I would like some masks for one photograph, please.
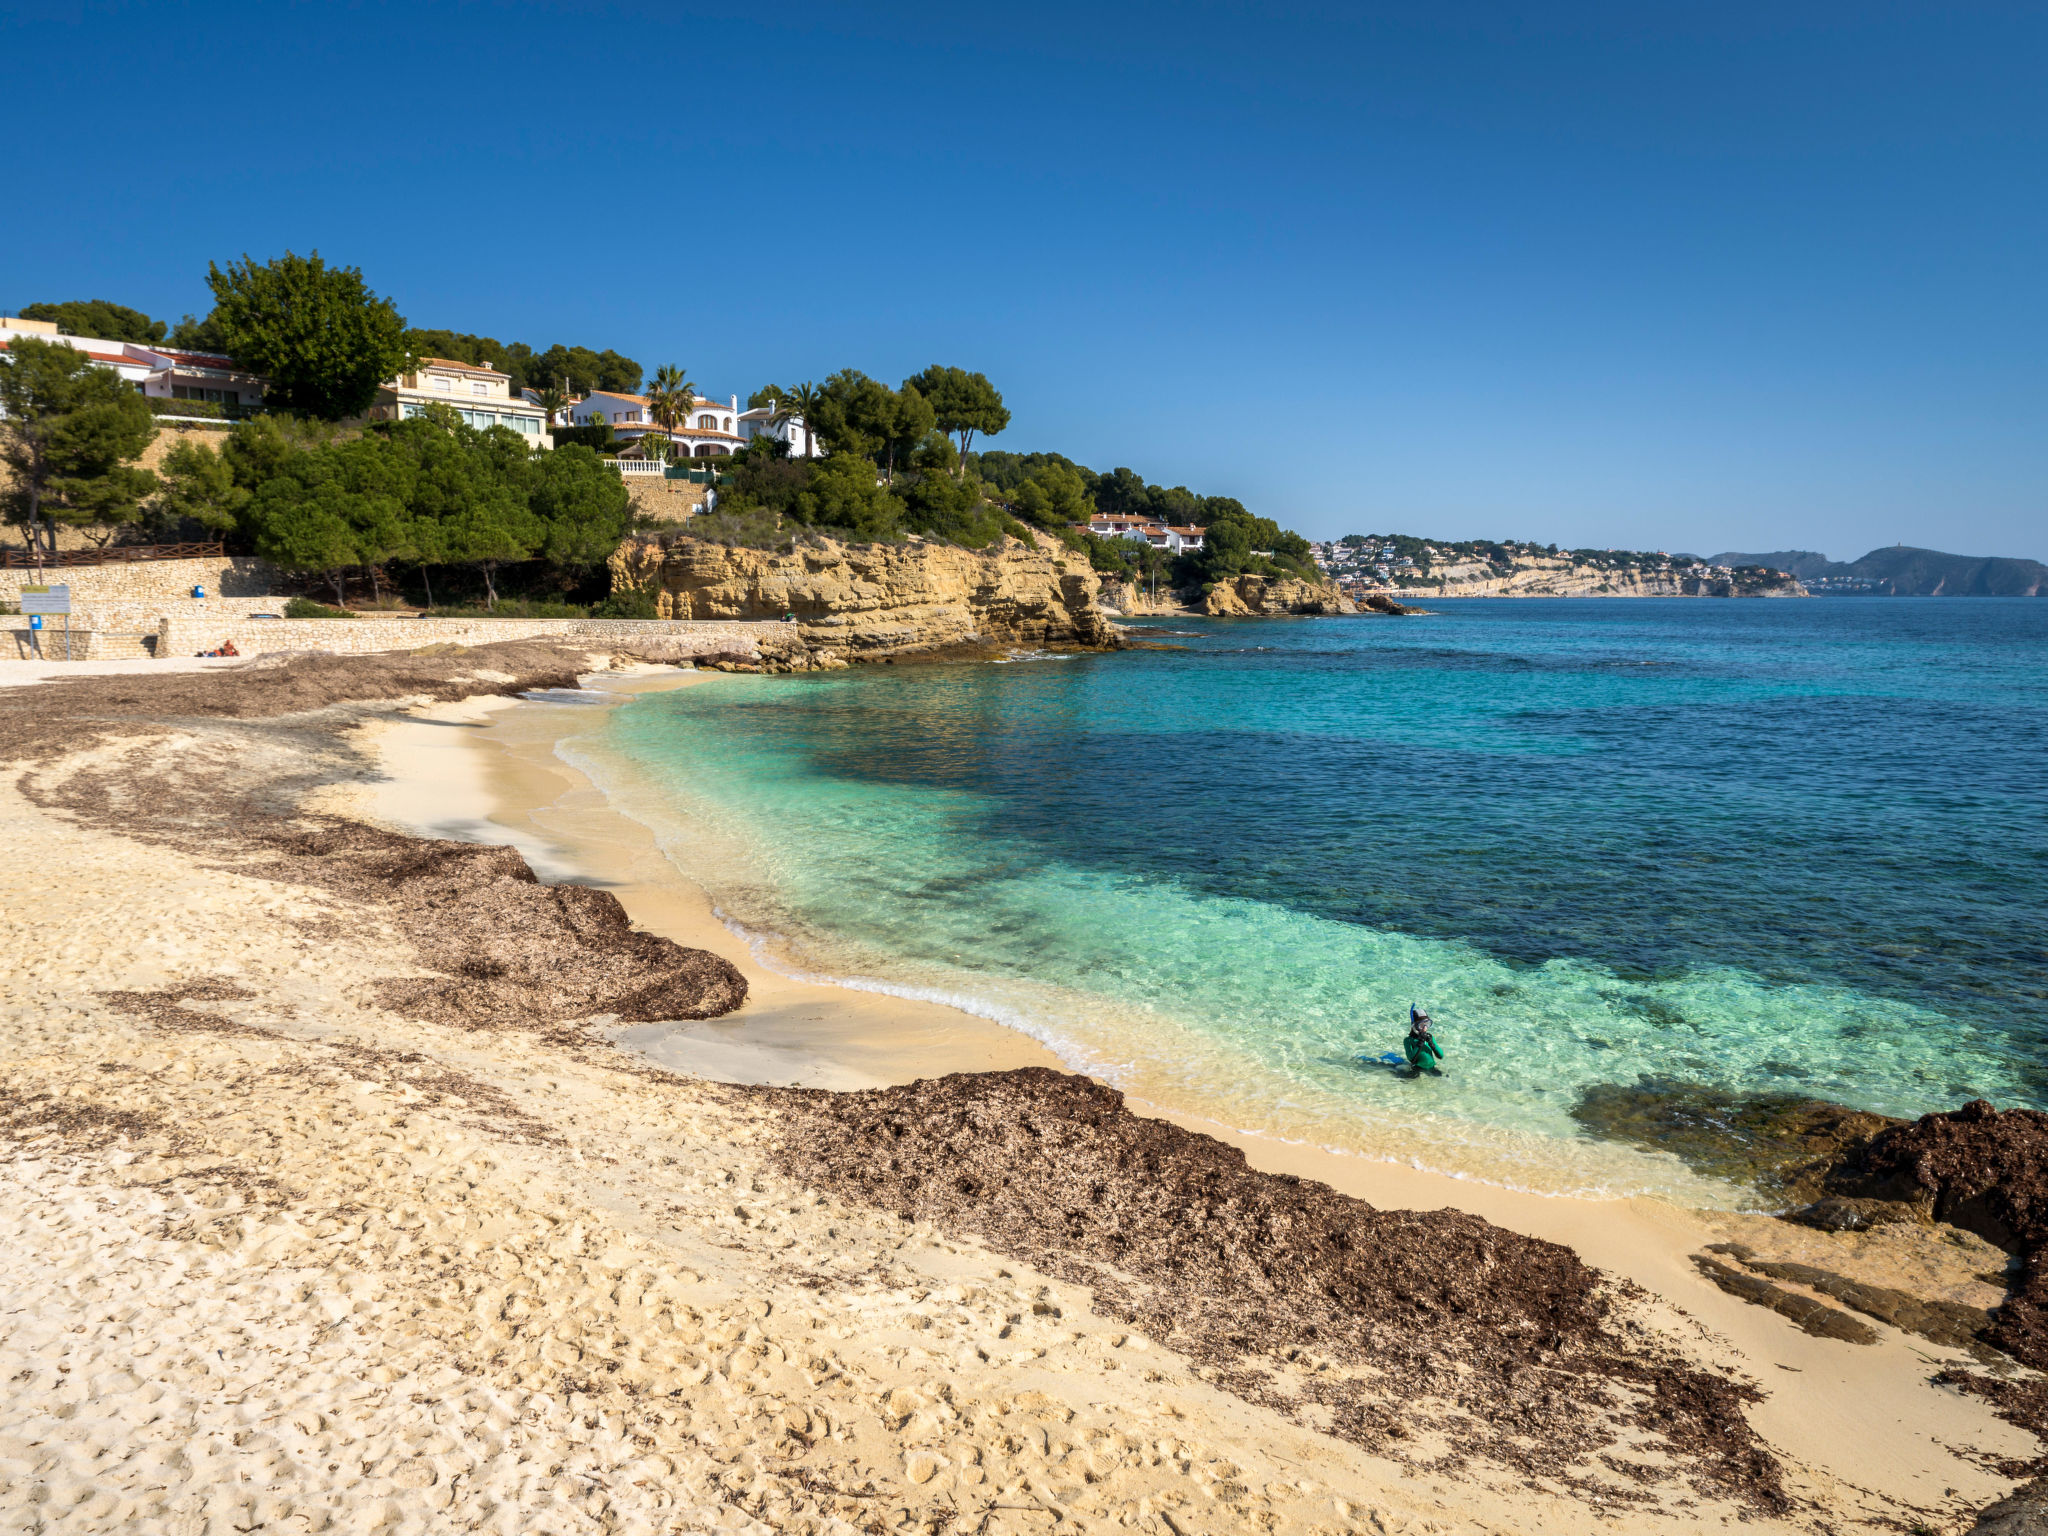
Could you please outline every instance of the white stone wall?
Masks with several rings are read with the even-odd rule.
[[[196,585],[204,588],[209,597],[259,598],[274,591],[279,573],[267,562],[251,557],[226,556],[203,559],[115,562],[97,565],[49,567],[42,572],[11,566],[0,569],[0,603],[17,608],[22,585],[69,585],[75,610],[112,604],[162,604],[193,601],[189,595]]]
[[[198,603],[161,619],[155,652],[158,656],[189,656],[216,649],[230,639],[245,656],[267,652],[310,651],[350,654],[411,650],[434,644],[479,645],[514,639],[552,639],[632,650],[656,649],[679,657],[726,654],[758,658],[760,637],[784,632],[787,626],[761,621],[439,618],[251,619],[245,613],[207,612]],[[115,621],[109,629],[126,628]]]

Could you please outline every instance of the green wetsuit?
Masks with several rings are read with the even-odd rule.
[[[1409,1065],[1418,1072],[1437,1070],[1445,1055],[1432,1035],[1418,1035],[1411,1032],[1403,1041],[1403,1051]]]

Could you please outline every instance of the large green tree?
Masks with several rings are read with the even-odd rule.
[[[140,502],[155,486],[155,476],[133,464],[155,437],[155,420],[144,398],[114,373],[65,343],[17,336],[0,362],[0,459],[13,473],[0,498],[7,520],[24,526],[30,546],[55,553],[56,524],[112,527],[136,520]]]
[[[147,510],[159,529],[175,534],[186,521],[195,522],[208,531],[219,532],[234,526],[251,493],[237,482],[234,463],[210,444],[185,436],[169,449],[159,466],[159,490]]]
[[[885,479],[894,480],[898,462],[908,457],[936,425],[932,408],[913,386],[894,391],[856,369],[845,369],[828,378],[817,407],[817,430],[832,450],[859,453],[875,460],[883,469]]]
[[[211,265],[208,280],[217,301],[213,319],[229,350],[243,367],[270,378],[269,404],[331,421],[367,412],[380,384],[400,373],[409,356],[405,322],[390,300],[374,294],[355,267],[328,267],[317,251],[304,258],[290,252],[260,266],[249,257],[224,269]]]
[[[885,487],[878,484],[874,464],[862,456],[837,452],[815,465],[794,497],[791,510],[802,522],[845,530],[853,538],[870,541],[891,536],[901,530],[904,504]]]
[[[141,311],[106,300],[81,300],[56,303],[37,303],[21,307],[20,316],[27,319],[54,322],[62,333],[82,337],[148,344],[164,340],[167,329],[166,322],[154,320]]]
[[[905,382],[905,388],[913,388],[931,405],[938,429],[956,437],[961,455],[967,454],[976,433],[992,436],[1006,429],[1011,417],[1000,396],[985,375],[935,364]]]
[[[184,315],[169,335],[168,344],[174,348],[213,353],[226,353],[227,343],[214,313],[210,312],[203,320],[188,314]]]
[[[643,371],[640,364],[610,349],[600,352],[584,347],[567,347],[557,343],[544,352],[532,356],[524,365],[525,380],[564,380],[569,393],[582,396],[595,389],[628,394],[638,392]]]
[[[393,426],[388,437],[393,449],[408,459],[408,507],[416,556],[423,562],[473,565],[485,580],[487,605],[494,608],[498,599],[496,576],[502,564],[531,559],[542,543],[544,530],[528,504],[529,451],[519,434],[499,426],[481,432],[462,424],[443,408]]]
[[[622,477],[589,447],[571,445],[531,456],[527,466],[527,506],[538,526],[537,555],[559,568],[584,569],[603,564],[615,550],[631,524],[631,502]]]

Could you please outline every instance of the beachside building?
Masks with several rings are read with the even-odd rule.
[[[1181,526],[1162,524],[1150,519],[1126,515],[1097,513],[1084,527],[1098,537],[1134,539],[1173,554],[1200,549],[1204,544],[1205,529],[1194,525]]]
[[[510,376],[485,366],[438,358],[421,358],[414,371],[385,382],[368,414],[371,419],[396,421],[420,416],[431,404],[451,407],[466,424],[479,428],[505,426],[524,435],[532,448],[552,447],[544,410],[510,388]]]
[[[18,336],[73,346],[151,398],[203,402],[235,410],[262,404],[269,380],[241,368],[225,355],[147,344],[62,335],[54,322],[0,316],[0,351]]]
[[[615,437],[639,445],[651,440],[668,442],[671,457],[710,457],[730,455],[749,440],[736,429],[741,416],[736,395],[723,404],[704,397],[695,397],[675,428],[665,428],[655,424],[647,396],[594,390],[568,407],[573,425],[610,424]]]

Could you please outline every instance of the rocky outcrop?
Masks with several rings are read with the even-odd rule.
[[[2029,1365],[2048,1369],[2048,1114],[2028,1109],[2000,1111],[1981,1099],[1948,1114],[1935,1114],[1882,1132],[1856,1151],[1830,1178],[1832,1193],[1911,1206],[1927,1218],[1967,1230],[2022,1258],[2022,1269],[1989,1334],[1990,1341]]]
[[[613,592],[652,591],[660,617],[683,619],[793,619],[790,646],[763,645],[781,670],[840,661],[1018,647],[1116,649],[1122,640],[1099,608],[1100,583],[1086,562],[1051,540],[1026,544],[1011,538],[982,551],[914,539],[899,543],[852,545],[816,538],[767,552],[674,535],[628,540],[611,559]]]
[[[1198,611],[1213,617],[1257,617],[1264,616],[1357,614],[1357,606],[1331,583],[1306,581],[1294,578],[1270,578],[1253,575],[1241,575],[1215,584],[1204,596]]]

